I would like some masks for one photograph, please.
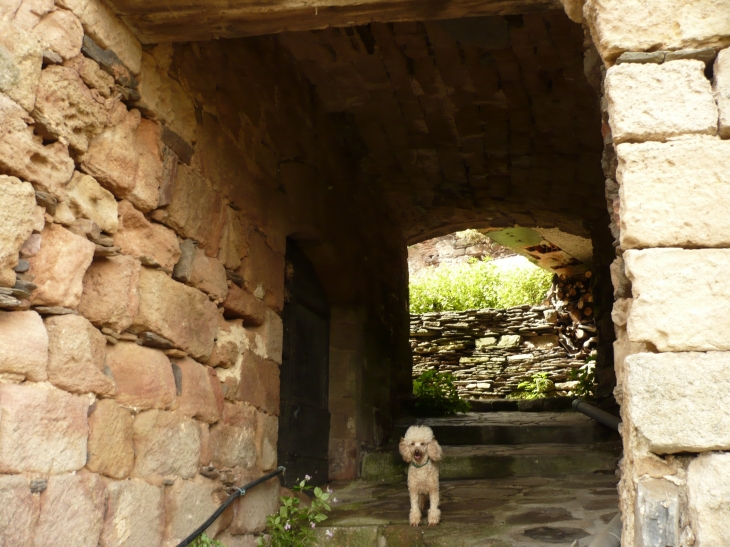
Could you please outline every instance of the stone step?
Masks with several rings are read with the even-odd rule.
[[[532,413],[510,412],[493,412],[488,414],[478,413],[469,413],[460,416],[401,421],[394,428],[393,438],[399,438],[404,435],[408,426],[414,423],[431,427],[437,440],[443,445],[510,445],[533,444],[589,444],[619,440],[619,434],[581,414],[572,412],[552,412]]]
[[[614,472],[622,448],[619,441],[586,445],[546,444],[522,445],[495,445],[443,446],[444,458],[439,465],[441,478],[445,480],[452,479],[493,479],[511,477],[551,477],[579,473]],[[396,446],[381,449],[364,455],[362,460],[361,479],[368,481],[387,481],[402,480],[406,473],[407,467],[398,452]]]

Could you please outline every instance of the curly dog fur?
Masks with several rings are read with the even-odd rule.
[[[428,524],[432,526],[439,524],[441,512],[438,507],[439,503],[439,471],[436,463],[442,459],[442,450],[429,426],[411,426],[407,431],[405,437],[400,440],[399,451],[405,462],[409,463],[407,483],[410,495],[411,506],[409,519],[411,526],[418,526],[421,520],[422,512],[425,507],[426,499],[429,499]]]

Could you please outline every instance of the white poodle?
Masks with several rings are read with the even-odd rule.
[[[436,463],[442,459],[442,450],[429,426],[411,426],[407,431],[405,437],[400,439],[399,450],[405,462],[409,463],[408,476],[407,482],[410,495],[411,508],[409,517],[411,526],[419,525],[427,497],[429,498],[428,524],[432,526],[439,524],[441,512],[438,508],[439,502],[439,471]]]

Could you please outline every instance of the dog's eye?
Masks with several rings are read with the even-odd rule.
[[[413,442],[411,442],[411,446],[414,446],[416,444]]]

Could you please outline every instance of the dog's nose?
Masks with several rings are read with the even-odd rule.
[[[420,458],[421,456],[421,451],[417,449],[414,451],[414,455],[416,458]]]

